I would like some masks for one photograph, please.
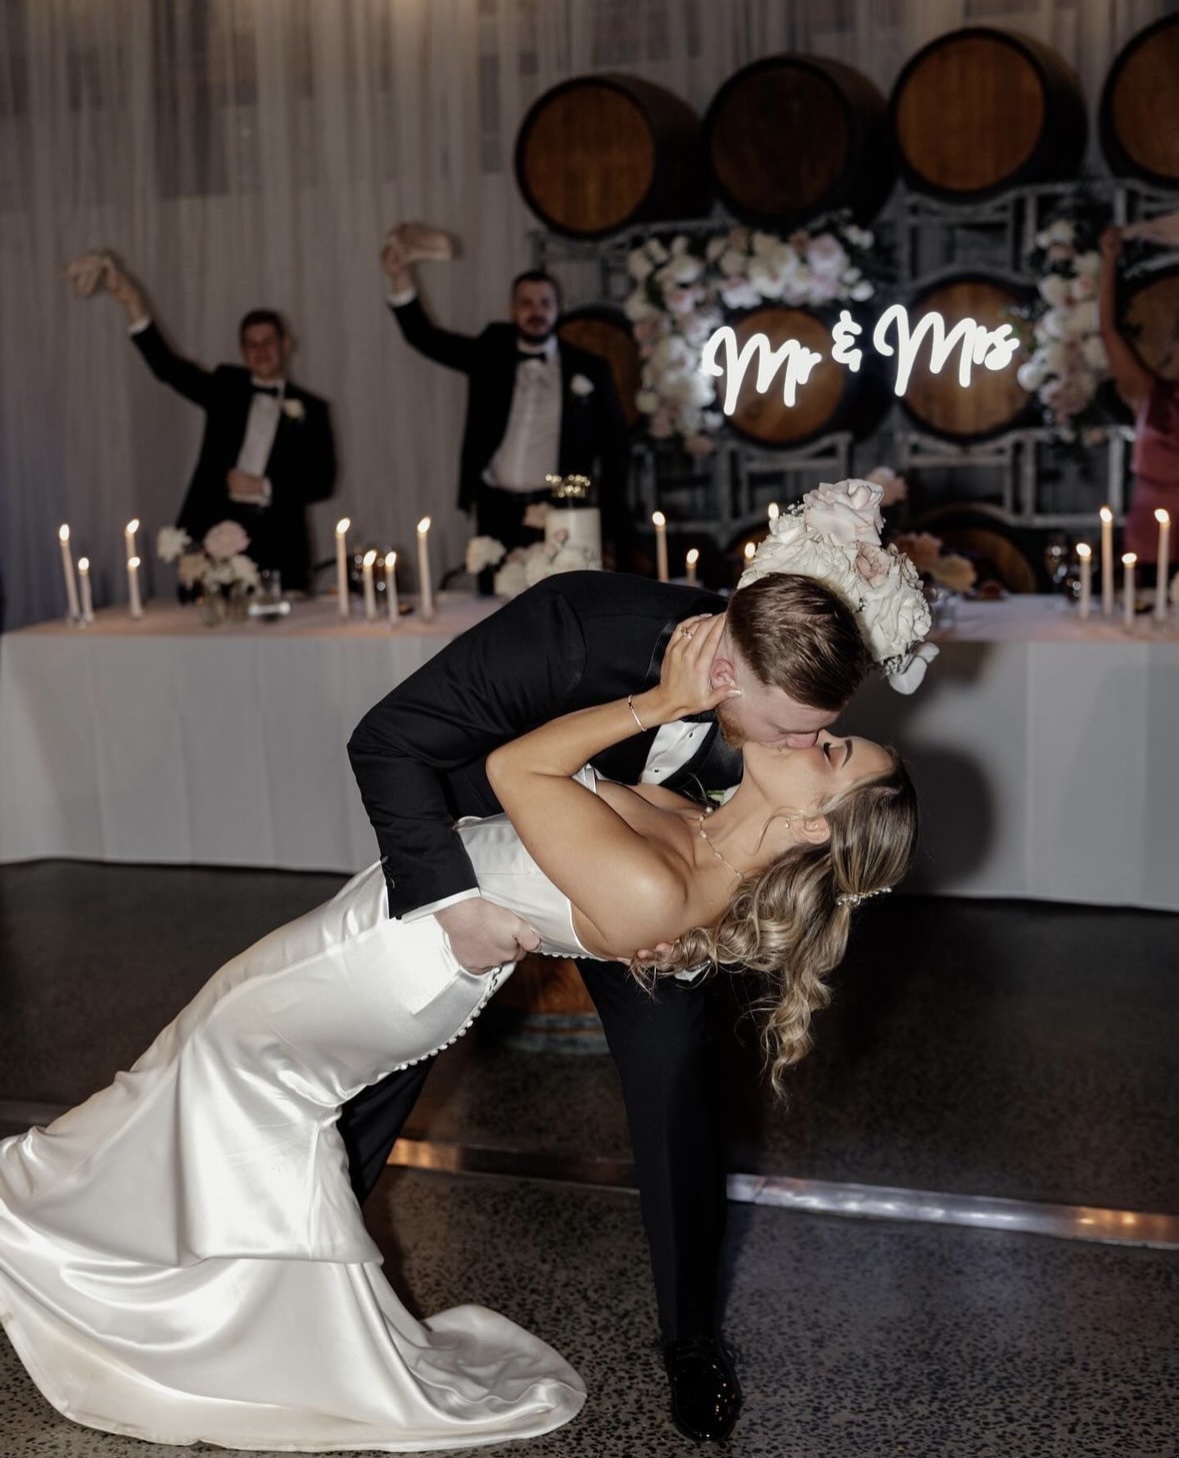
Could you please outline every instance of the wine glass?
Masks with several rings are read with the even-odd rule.
[[[1071,552],[1069,539],[1065,533],[1053,532],[1046,537],[1043,557],[1045,569],[1053,590],[1059,590],[1065,586],[1070,571],[1071,561]]]

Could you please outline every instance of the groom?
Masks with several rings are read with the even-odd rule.
[[[680,622],[693,614],[725,612],[727,622],[712,667],[712,682],[741,690],[722,707],[724,734],[710,716],[637,734],[594,760],[602,775],[626,783],[658,783],[695,797],[736,784],[742,769],[735,748],[748,741],[808,748],[851,699],[870,663],[856,621],[839,599],[815,579],[773,573],[739,590],[727,601],[704,591],[619,574],[567,573],[540,582],[451,643],[367,713],[351,738],[348,751],[385,868],[391,916],[411,919],[432,913],[444,927],[459,961],[472,970],[490,968],[536,948],[539,937],[518,915],[480,899],[473,869],[451,824],[460,816],[499,813],[483,764],[492,748],[566,712],[640,692],[658,682],[663,651]],[[726,1210],[724,1101],[712,1035],[708,990],[676,978],[662,979],[651,997],[618,964],[584,961],[578,967],[599,1011],[624,1090],[655,1283],[674,1422],[685,1435],[701,1441],[726,1438],[740,1409],[740,1387],[719,1336],[719,1265]],[[372,1191],[424,1079],[428,1065],[392,1075],[345,1106],[341,1123],[359,1198]]]

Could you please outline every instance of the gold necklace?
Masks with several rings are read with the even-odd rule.
[[[714,855],[729,871],[740,879],[744,878],[745,873],[735,868],[711,841],[706,832],[704,826],[705,817],[713,812],[709,810],[701,814],[698,818],[699,835],[705,842]]]

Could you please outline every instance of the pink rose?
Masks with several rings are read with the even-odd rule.
[[[855,568],[860,577],[869,585],[875,587],[882,586],[888,579],[891,569],[893,559],[883,548],[870,543],[860,541],[857,545]]]
[[[235,521],[225,520],[212,527],[204,537],[203,544],[210,557],[219,561],[225,561],[234,556],[245,552],[251,540],[241,525]]]

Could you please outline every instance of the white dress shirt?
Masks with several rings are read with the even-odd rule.
[[[561,371],[556,339],[550,336],[542,348],[534,350],[521,346],[525,353],[536,355],[534,359],[522,360],[517,363],[512,401],[503,439],[484,472],[484,480],[489,484],[507,491],[532,492],[544,489],[546,476],[555,474],[558,466],[561,419]]]

